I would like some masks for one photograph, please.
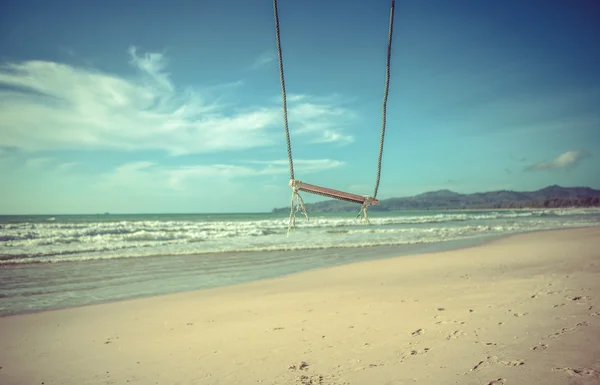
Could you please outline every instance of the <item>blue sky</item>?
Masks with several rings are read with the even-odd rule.
[[[126,1],[33,1],[7,2],[0,17],[0,170],[3,182],[0,213],[195,212],[255,212],[288,205],[290,194],[272,7],[270,0]],[[533,190],[554,184],[600,188],[597,160],[600,152],[600,53],[597,47],[600,26],[596,21],[600,11],[596,1],[397,1],[386,141],[379,198],[411,195],[444,188],[466,193],[500,189]],[[279,10],[290,115],[291,136],[297,179],[363,195],[372,194],[375,178],[383,92],[389,6],[388,0],[325,1],[280,1]],[[320,198],[305,196],[309,202]]]

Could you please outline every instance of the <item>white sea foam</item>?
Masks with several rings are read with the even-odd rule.
[[[412,215],[408,213],[394,213],[384,216],[378,212],[371,220],[372,226],[365,226],[352,217],[316,215],[308,221],[298,220],[296,236],[287,238],[287,218],[280,216],[257,216],[255,220],[242,219],[218,220],[199,217],[195,220],[176,220],[169,218],[162,220],[137,220],[82,222],[59,220],[0,224],[0,264],[44,263],[153,256],[160,255],[178,255],[249,251],[272,251],[375,246],[441,242],[496,234],[500,235],[525,231],[567,227],[600,225],[600,211],[592,209],[531,210],[466,212],[450,212]]]

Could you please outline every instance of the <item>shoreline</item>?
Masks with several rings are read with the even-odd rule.
[[[282,273],[277,275],[231,283],[219,284],[212,286],[151,294],[138,294],[123,298],[99,300],[89,303],[69,305],[54,307],[21,311],[5,314],[0,314],[0,319],[9,317],[72,309],[83,308],[90,306],[100,306],[109,304],[178,295],[183,295],[230,287],[234,288],[255,283],[267,282],[271,280],[276,280],[301,274],[351,265],[411,257],[416,257],[420,255],[447,253],[492,245],[497,242],[529,234],[567,231],[572,230],[600,228],[595,226],[586,226],[582,227],[572,227],[565,229],[535,230],[510,234],[490,235],[486,237],[479,237],[430,243],[400,245],[411,249],[398,254],[395,250],[381,253],[384,248],[397,249],[398,245],[385,246],[387,245],[325,249],[332,253],[353,251],[358,253],[370,251],[372,253],[379,249],[379,256],[373,258],[359,259],[348,259],[341,263],[331,265],[307,267],[300,270],[287,273]],[[258,251],[243,251],[230,253],[236,255],[263,253]],[[130,257],[134,259],[141,258],[163,258],[170,257],[170,255],[155,255],[157,256]],[[182,259],[202,256],[203,254],[177,255]],[[301,251],[312,252],[322,249],[309,249]],[[72,262],[54,262],[59,264]],[[23,266],[16,263],[14,266]],[[108,262],[113,260],[105,260]]]
[[[228,385],[262,383],[309,385],[322,384],[343,385],[420,383],[424,385],[455,384],[597,384],[600,380],[600,237],[599,227],[522,233],[469,248],[368,261],[318,269],[275,278],[210,289],[4,317],[0,321],[0,383],[9,385],[34,384],[104,384],[108,383]]]
[[[308,253],[322,251],[326,251],[332,254],[345,253],[352,251],[357,254],[363,254],[367,252],[371,254],[377,253],[381,256],[363,259],[349,259],[337,264],[322,266],[305,267],[300,270],[267,277],[232,283],[193,289],[147,295],[142,294],[120,299],[108,299],[92,303],[30,310],[6,314],[0,313],[0,318],[54,311],[115,303],[164,296],[168,296],[242,285],[286,277],[313,271],[363,262],[400,258],[430,253],[437,253],[474,247],[515,235],[515,234],[496,235],[438,242],[413,244],[364,246],[360,247],[342,247],[323,249],[304,249],[299,251]],[[108,263],[115,260],[136,260],[144,258],[168,258],[174,256],[165,254],[150,256],[132,257],[104,260]],[[227,254],[234,255],[259,255],[266,252],[260,251],[234,251]],[[212,254],[184,254],[175,256],[183,259],[201,257]],[[382,253],[382,249],[397,249],[402,247],[411,249],[401,252],[391,250]],[[64,261],[50,263],[52,264],[79,263],[86,263],[87,261],[78,262]],[[22,267],[26,264],[11,264],[1,268]],[[48,264],[39,262],[28,266],[42,266]]]

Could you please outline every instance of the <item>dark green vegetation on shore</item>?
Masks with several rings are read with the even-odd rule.
[[[480,193],[462,194],[447,190],[442,190],[423,193],[412,197],[392,198],[380,200],[378,205],[370,207],[369,211],[422,210],[467,209],[507,209],[530,208],[555,208],[578,207],[600,207],[600,191],[587,187],[564,187],[553,185],[536,191],[528,192],[520,192],[504,190]],[[315,212],[345,212],[356,211],[358,205],[338,200],[327,200],[306,205],[307,210]],[[273,209],[273,212],[289,211],[289,207]]]

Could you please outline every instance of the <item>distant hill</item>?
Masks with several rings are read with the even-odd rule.
[[[536,191],[528,192],[520,192],[504,190],[469,194],[462,194],[447,190],[441,190],[423,193],[412,197],[392,198],[379,201],[378,205],[371,206],[368,210],[375,211],[450,209],[487,209],[510,208],[546,208],[569,207],[600,207],[600,191],[587,187],[564,187],[553,185]],[[327,200],[306,205],[307,210],[315,212],[347,212],[356,210],[358,205],[338,200]],[[274,208],[273,212],[289,211],[290,207],[285,208]]]

